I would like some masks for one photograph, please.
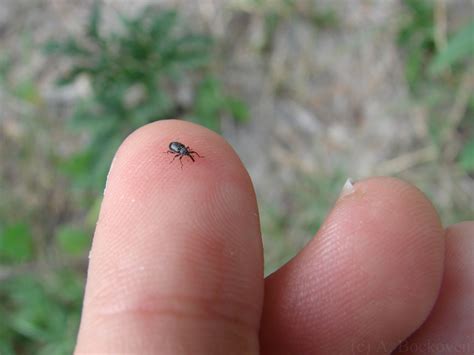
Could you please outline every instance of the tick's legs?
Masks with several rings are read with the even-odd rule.
[[[189,153],[192,154],[196,154],[198,157],[203,158],[205,157],[203,156],[202,156],[198,153],[196,151],[190,150],[189,149]]]
[[[181,155],[179,159],[179,160],[181,164],[181,170],[183,168],[183,164],[182,161],[183,155]]]
[[[171,159],[170,164],[179,156],[181,155],[177,153],[174,154],[176,154],[172,160]]]
[[[188,155],[193,162],[195,162],[195,160],[192,155],[191,153]]]

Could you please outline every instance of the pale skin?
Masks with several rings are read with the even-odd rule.
[[[182,121],[169,120],[150,124],[139,129],[126,139],[117,153],[109,177],[92,248],[82,318],[75,353],[134,354],[382,354],[396,353],[421,354],[433,353],[433,343],[445,350],[437,353],[454,353],[448,346],[463,346],[466,354],[474,352],[474,221],[443,227],[430,201],[414,186],[393,178],[372,178],[356,182],[353,192],[338,199],[320,230],[300,253],[269,277],[263,278],[263,253],[256,199],[250,178],[233,149],[218,135],[197,125]],[[169,163],[168,154],[161,154],[176,137],[206,157],[193,163],[185,158],[183,170]]]

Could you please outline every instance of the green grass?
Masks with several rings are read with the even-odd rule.
[[[150,6],[132,19],[120,14],[121,29],[111,33],[104,33],[101,24],[101,2],[95,2],[83,38],[72,37],[59,41],[50,41],[45,48],[47,53],[71,60],[74,65],[57,81],[62,85],[71,84],[81,76],[89,80],[92,90],[89,96],[77,104],[75,111],[71,118],[71,124],[75,129],[87,132],[90,140],[85,148],[66,160],[61,168],[72,176],[75,182],[83,186],[91,186],[101,190],[113,155],[121,141],[133,130],[149,122],[172,118],[182,118],[195,121],[219,132],[222,114],[228,114],[238,121],[244,121],[248,115],[246,105],[238,99],[226,94],[221,83],[212,70],[213,40],[208,35],[197,33],[186,27],[174,10],[165,10]],[[191,102],[183,102],[175,92],[187,81],[195,94]]]
[[[83,290],[83,276],[70,271],[58,271],[42,274],[38,272],[32,274],[25,274],[0,282],[0,313],[2,317],[0,324],[0,351],[1,355],[20,354],[38,354],[51,355],[70,354],[74,346],[78,328]]]
[[[347,178],[345,173],[340,171],[332,174],[317,176],[299,176],[294,183],[295,188],[290,192],[291,198],[283,207],[277,208],[269,206],[261,206],[261,219],[262,233],[265,247],[265,275],[270,274],[294,256],[317,232],[335,203]]]
[[[438,43],[435,35],[439,30],[440,25],[436,22],[435,11],[436,2],[425,0],[404,0],[405,12],[401,22],[398,34],[398,43],[405,60],[405,67],[406,79],[414,99],[419,104],[427,108],[430,119],[429,123],[432,143],[438,147],[439,153],[437,163],[443,165],[455,165],[466,173],[473,173],[474,167],[474,86],[474,17],[446,34],[447,44]],[[455,147],[453,140],[460,141],[459,147]]]

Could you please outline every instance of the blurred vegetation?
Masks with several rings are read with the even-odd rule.
[[[428,144],[436,151],[435,166],[444,166],[447,171],[456,169],[463,174],[474,174],[474,19],[446,33],[446,43],[440,44],[436,36],[439,31],[436,16],[436,2],[427,0],[405,0],[403,14],[398,25],[398,44],[404,59],[405,77],[412,99],[415,103],[427,108],[430,128]],[[319,228],[338,196],[347,174],[343,172],[337,172],[325,176],[311,177],[299,176],[294,183],[298,188],[294,190],[287,204],[288,210],[281,210],[273,206],[262,206],[261,219],[264,241],[273,248],[265,250],[265,273],[269,274],[293,257],[297,253]],[[258,13],[264,13],[272,30],[284,16],[297,11],[292,1],[281,0],[278,7],[266,8],[268,1],[247,0],[245,4],[254,6]],[[447,224],[472,218],[472,212],[461,203],[457,205],[455,200],[454,205],[447,208],[441,206],[440,213]],[[337,26],[337,19],[330,10],[319,12],[315,16],[325,19],[322,27]],[[307,235],[307,240],[294,240],[293,235]],[[432,191],[425,191],[429,196]]]
[[[421,150],[428,148],[435,152],[431,167],[427,166],[423,169],[431,174],[434,186],[438,183],[436,179],[442,179],[443,171],[458,176],[474,176],[474,17],[469,15],[464,23],[449,23],[446,5],[444,1],[412,0],[403,1],[405,12],[399,27],[398,42],[405,60],[406,79],[412,95],[412,100],[425,111],[429,126],[429,142]],[[444,222],[448,224],[463,220],[472,219],[472,210],[468,206],[470,201],[463,201],[464,197],[462,194],[454,196],[449,204],[437,206]],[[434,191],[428,189],[425,191],[430,198]]]
[[[82,304],[83,286],[83,279],[74,272],[59,270],[57,272],[41,278],[31,275],[21,275],[12,280],[0,282],[0,312],[2,316],[2,322],[0,322],[0,351],[1,355],[20,354],[42,354],[46,355],[63,354],[71,354],[75,342],[80,316],[80,309]]]
[[[398,41],[405,58],[405,67],[406,79],[415,99],[428,108],[428,116],[430,120],[430,130],[432,142],[438,153],[438,163],[443,164],[457,163],[457,168],[469,173],[474,173],[474,20],[472,16],[469,22],[449,32],[442,23],[446,22],[446,9],[442,2],[423,0],[404,0],[406,13],[399,30]]]
[[[274,206],[262,206],[260,215],[264,245],[272,245],[265,249],[265,275],[269,275],[289,260],[310,241],[316,231],[318,231],[330,210],[339,196],[342,187],[348,175],[340,170],[329,175],[313,176],[299,176],[286,206],[284,210]],[[305,239],[299,238],[302,234],[307,237]]]
[[[52,41],[45,47],[48,53],[59,54],[72,59],[74,64],[59,80],[60,85],[70,84],[83,74],[90,80],[91,95],[78,104],[70,122],[74,127],[88,132],[90,139],[85,149],[67,160],[63,166],[64,170],[71,174],[76,182],[102,187],[113,155],[121,141],[133,130],[152,121],[179,117],[195,121],[219,132],[222,114],[227,113],[239,121],[247,119],[247,108],[240,100],[225,94],[218,79],[213,75],[210,64],[212,53],[212,40],[208,35],[194,33],[184,28],[175,11],[147,7],[135,18],[119,17],[124,30],[106,34],[102,33],[100,24],[101,14],[101,2],[95,2],[84,38],[71,37],[62,42]],[[191,80],[196,93],[189,103],[175,95],[182,83]]]
[[[45,50],[52,59],[71,64],[58,81],[60,85],[71,85],[84,79],[90,86],[89,94],[78,101],[68,122],[76,136],[85,137],[65,155],[55,153],[47,133],[41,132],[61,123],[51,118],[42,100],[39,88],[31,77],[10,84],[8,74],[12,60],[8,56],[0,58],[0,84],[15,98],[21,100],[22,122],[28,128],[22,139],[28,144],[20,146],[11,145],[8,152],[20,158],[19,166],[11,166],[6,170],[26,172],[25,184],[42,193],[26,204],[9,197],[5,185],[0,188],[0,354],[70,354],[74,345],[82,299],[86,257],[101,200],[100,196],[113,153],[125,136],[138,127],[151,121],[179,117],[197,122],[219,132],[222,117],[229,117],[241,123],[249,116],[246,104],[225,92],[223,84],[213,68],[214,55],[213,40],[208,35],[195,33],[184,25],[175,11],[146,8],[134,18],[119,15],[121,28],[106,33],[103,29],[100,2],[95,2],[84,35],[46,43]],[[398,42],[405,61],[406,80],[415,101],[429,108],[431,145],[435,147],[439,164],[445,164],[465,174],[474,174],[474,106],[473,85],[474,21],[440,34],[435,1],[404,0],[405,16],[399,25]],[[265,251],[267,274],[289,259],[306,241],[290,239],[292,235],[310,235],[318,229],[335,200],[344,181],[345,173],[335,173],[315,178],[300,176],[286,211],[263,205],[261,216],[265,243],[272,243],[272,248]],[[299,8],[293,0],[242,0],[240,9],[265,17],[266,32],[262,50],[270,50],[274,31],[279,22],[290,16],[300,16],[320,28],[336,27],[339,21],[332,10]],[[54,185],[72,193],[66,202],[58,202],[54,195]],[[38,164],[55,173],[47,177],[39,176]],[[453,211],[457,218],[465,218],[459,211]],[[25,36],[25,49],[32,50]],[[184,90],[193,95],[180,95]]]
[[[256,16],[261,16],[264,21],[264,34],[261,42],[259,45],[261,51],[266,53],[271,52],[275,31],[280,24],[286,20],[303,20],[311,24],[318,29],[336,28],[338,24],[338,20],[335,10],[329,7],[321,7],[314,1],[282,0],[240,0],[235,3],[236,8],[240,11],[246,12]]]
[[[5,56],[0,66],[0,79],[12,98],[20,98],[23,105],[31,104],[31,110],[20,118],[30,128],[26,134],[31,134],[31,144],[19,147],[16,152],[12,143],[10,153],[18,154],[27,169],[30,164],[32,170],[41,162],[60,173],[51,182],[51,176],[45,178],[47,184],[59,184],[72,192],[67,206],[49,206],[51,195],[43,196],[36,210],[25,211],[22,205],[16,212],[8,201],[1,205],[0,240],[0,354],[70,354],[74,346],[82,300],[85,261],[100,204],[106,175],[114,153],[122,140],[136,128],[153,121],[172,118],[180,118],[194,121],[219,132],[221,119],[226,116],[240,123],[248,118],[247,106],[240,100],[228,94],[213,69],[213,41],[208,35],[196,33],[185,26],[175,11],[147,7],[134,18],[118,15],[122,28],[106,33],[102,28],[101,2],[95,1],[83,35],[47,42],[43,51],[53,60],[70,63],[70,67],[58,80],[59,86],[70,85],[85,79],[90,87],[89,94],[78,101],[68,121],[72,134],[85,138],[83,143],[75,144],[74,154],[59,155],[50,144],[45,150],[40,141],[43,133],[49,141],[48,133],[34,128],[36,122],[55,125],[54,120],[41,117],[46,111],[37,87],[31,78],[9,85],[8,74],[12,60]],[[58,213],[58,218],[42,214],[42,203]],[[37,228],[35,224],[42,225],[40,218],[49,218],[53,224],[47,228]],[[177,94],[186,89],[190,94],[188,98],[182,98]],[[46,151],[45,156],[39,157],[34,149]],[[44,186],[39,189],[49,190]]]

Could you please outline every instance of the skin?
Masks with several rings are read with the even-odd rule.
[[[464,222],[444,229],[432,204],[417,188],[398,179],[379,177],[356,182],[353,192],[338,199],[321,229],[302,251],[289,262],[267,278],[263,278],[263,252],[256,199],[251,180],[235,152],[220,136],[200,126],[182,121],[169,120],[150,124],[141,128],[128,137],[117,152],[110,172],[92,247],[82,318],[75,353],[191,354],[328,354],[451,353],[449,346],[462,346],[466,353],[474,353],[474,281],[474,222]],[[177,137],[206,157],[193,163],[187,160],[183,170],[169,164],[169,156],[159,153]]]

